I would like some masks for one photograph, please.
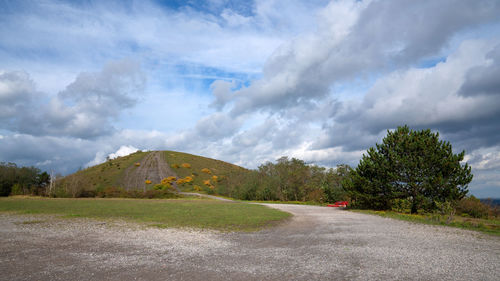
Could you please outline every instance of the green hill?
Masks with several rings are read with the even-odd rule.
[[[193,191],[212,194],[225,194],[226,188],[232,177],[239,177],[249,171],[241,167],[222,161],[185,153],[170,151],[156,151],[140,152],[110,160],[102,164],[90,167],[67,176],[58,180],[54,193],[58,197],[70,197],[93,196],[105,190],[113,190],[124,192],[147,192],[153,189],[158,185],[167,182],[166,178],[171,189],[176,189],[180,191]]]

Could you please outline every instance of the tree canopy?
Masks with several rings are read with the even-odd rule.
[[[7,196],[10,194],[26,194],[30,193],[35,194],[41,193],[39,189],[42,189],[50,183],[50,176],[45,172],[41,172],[38,168],[32,167],[19,167],[14,163],[6,163],[0,162],[0,196]]]
[[[419,131],[411,130],[408,126],[399,127],[394,131],[389,131],[382,143],[370,148],[363,156],[358,166],[347,180],[346,187],[351,195],[355,205],[362,208],[381,209],[390,209],[394,199],[402,199],[411,201],[411,212],[415,214],[420,207],[431,208],[438,202],[458,200],[464,197],[468,191],[468,185],[472,179],[471,169],[466,162],[463,166],[461,162],[464,158],[465,150],[457,154],[453,153],[451,143],[439,140],[439,133],[432,133],[429,129]]]

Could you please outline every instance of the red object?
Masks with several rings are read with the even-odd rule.
[[[345,207],[349,204],[348,203],[347,201],[338,201],[333,204],[330,204],[326,206],[328,207]]]

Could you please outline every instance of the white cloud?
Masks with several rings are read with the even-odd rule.
[[[139,149],[132,146],[122,146],[114,153],[109,154],[110,159],[114,159],[118,157],[121,157],[126,156],[139,150]]]
[[[133,107],[138,94],[142,92],[144,78],[137,64],[124,60],[106,64],[102,71],[93,73],[84,72],[77,76],[76,80],[67,87],[55,97],[49,99],[47,94],[36,92],[34,83],[26,72],[5,72],[0,77],[1,110],[0,117],[2,121],[0,128],[16,132],[38,135],[69,136],[84,138],[92,138],[110,133],[114,130],[112,122],[123,109]]]

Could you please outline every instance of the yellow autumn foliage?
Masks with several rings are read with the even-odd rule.
[[[218,176],[214,175],[213,177],[212,175],[212,180],[215,182],[219,181],[218,180]]]
[[[177,180],[178,179],[174,176],[170,176],[166,178],[167,181],[172,182]]]
[[[176,183],[181,185],[185,183],[185,180],[183,179],[178,179],[176,182]]]
[[[173,168],[177,168],[175,169],[179,168],[179,165],[177,164],[172,164],[171,167]]]
[[[188,163],[184,163],[183,162],[182,167],[187,168],[191,168],[191,165]]]
[[[140,165],[140,163],[135,163],[134,165],[137,167],[141,166]]]
[[[161,184],[166,185],[170,185],[171,183],[171,182],[175,181],[175,176],[173,180],[169,178],[165,178],[161,180]]]
[[[184,178],[184,180],[187,184],[188,183],[193,181],[193,178],[189,176],[188,176]]]
[[[151,180],[145,180],[145,184],[151,184],[152,183]]]
[[[203,168],[201,171],[208,174],[212,174],[211,173],[210,169],[206,168]]]
[[[204,185],[211,186],[211,184],[210,180],[205,180],[203,181]]]

